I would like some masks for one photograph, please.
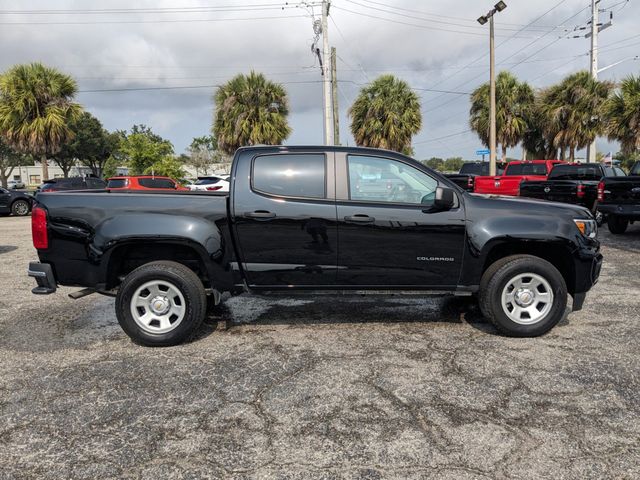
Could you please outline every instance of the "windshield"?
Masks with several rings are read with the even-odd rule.
[[[630,175],[640,175],[640,162],[636,162],[630,172]]]
[[[506,170],[506,176],[532,175],[539,175],[543,176],[547,175],[546,168],[546,164],[509,164]]]
[[[557,165],[552,170],[549,175],[548,179],[575,180],[600,180],[603,175],[600,165]]]

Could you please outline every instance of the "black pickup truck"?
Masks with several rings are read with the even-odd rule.
[[[72,297],[95,292],[116,296],[116,316],[129,337],[144,345],[171,345],[184,341],[199,327],[208,309],[220,300],[219,292],[283,295],[324,290],[346,292],[391,290],[478,296],[482,312],[503,333],[514,336],[537,336],[549,331],[564,315],[568,294],[573,295],[573,310],[581,309],[586,293],[598,279],[602,260],[595,221],[589,210],[576,206],[514,198],[506,199],[468,194],[441,175],[399,153],[366,148],[258,146],[238,149],[233,161],[229,195],[212,192],[65,192],[40,194],[32,215],[33,240],[41,262],[30,262],[28,274],[37,280],[36,294],[54,293],[58,285],[86,287]]]
[[[448,179],[453,182],[461,188],[472,193],[474,190],[475,178],[479,176],[488,176],[490,172],[489,162],[465,162],[458,173],[450,174],[444,174]],[[496,174],[501,175],[503,174],[506,164],[499,161],[496,166]]]
[[[640,219],[640,162],[636,162],[630,170],[629,176],[612,178],[608,177],[602,179],[597,188],[597,210],[607,216],[607,222],[609,231],[614,234],[621,234],[625,232],[629,224]]]
[[[584,206],[597,215],[596,208],[597,193],[598,185],[602,179],[609,177],[627,176],[620,167],[610,167],[597,164],[557,164],[553,168],[545,181],[525,181],[520,184],[519,195],[523,197],[535,198],[552,201],[577,204]]]

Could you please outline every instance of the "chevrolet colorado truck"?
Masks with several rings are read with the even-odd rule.
[[[503,174],[496,176],[481,176],[475,178],[474,187],[474,193],[514,196],[518,195],[521,182],[526,181],[539,181],[546,180],[549,173],[556,164],[563,163],[559,160],[533,160],[531,161],[513,161],[508,163]]]
[[[553,168],[545,181],[523,181],[520,185],[520,196],[581,205],[591,210],[600,224],[602,220],[602,213],[596,210],[597,192],[599,183],[606,178],[627,176],[621,168],[592,163],[593,164],[557,164]]]
[[[234,156],[228,195],[214,192],[71,192],[39,194],[32,216],[33,240],[40,262],[30,262],[28,272],[37,282],[33,294],[54,294],[58,285],[85,287],[72,295],[73,299],[95,292],[116,297],[115,308],[119,324],[135,342],[152,346],[174,345],[187,339],[198,329],[208,310],[220,301],[220,292],[292,295],[296,292],[420,291],[426,294],[477,295],[482,312],[504,334],[523,337],[542,335],[564,317],[568,294],[573,297],[573,310],[581,309],[587,291],[598,279],[602,261],[595,220],[584,207],[517,198],[494,198],[468,194],[441,175],[414,160],[394,152],[367,148],[258,146],[240,148]]]
[[[612,178],[608,177],[602,179],[597,188],[597,209],[607,216],[607,222],[609,231],[614,234],[622,234],[626,231],[629,224],[640,219],[640,162],[636,162],[632,167],[628,176],[616,177]]]

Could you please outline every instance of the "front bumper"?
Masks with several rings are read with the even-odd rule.
[[[587,291],[591,289],[598,281],[602,266],[603,258],[602,254],[598,253],[588,258],[583,258],[576,266],[576,280],[575,291],[572,296],[573,298],[573,311],[577,311],[581,309],[586,296]]]
[[[38,286],[32,289],[32,293],[40,295],[51,294],[56,292],[57,286],[51,265],[45,263],[35,262],[30,262],[28,270],[28,276],[35,278]]]

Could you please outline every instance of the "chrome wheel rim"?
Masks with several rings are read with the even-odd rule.
[[[14,211],[16,215],[22,216],[27,214],[28,212],[28,205],[24,202],[19,202],[14,205]]]
[[[539,322],[544,319],[552,308],[554,296],[550,283],[543,277],[537,274],[531,273],[523,273],[515,276],[509,280],[503,289],[501,297],[501,302],[503,310],[509,319],[519,324],[526,325],[531,325]]]
[[[154,280],[144,284],[137,289],[131,299],[130,308],[133,319],[140,328],[149,333],[156,334],[161,334],[169,332],[177,328],[184,318],[186,311],[186,306],[183,294],[176,286],[169,282],[161,280]]]

